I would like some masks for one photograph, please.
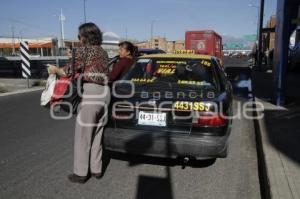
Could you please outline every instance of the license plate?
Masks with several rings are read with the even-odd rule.
[[[152,113],[140,111],[139,113],[138,124],[141,125],[158,126],[166,126],[166,113]]]

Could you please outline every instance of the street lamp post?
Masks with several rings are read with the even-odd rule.
[[[264,9],[264,0],[260,0],[261,4],[260,6],[254,6],[256,5],[249,4],[249,7],[253,7],[258,9],[258,19],[257,36],[258,45],[257,56],[257,66],[259,70],[261,70],[262,58],[262,38],[263,40],[262,31],[263,27]]]
[[[260,18],[259,20],[260,16],[259,18],[260,14],[260,7],[252,4],[250,4],[247,6],[254,8],[258,9],[257,10],[257,41],[259,38],[259,30]]]
[[[12,38],[13,50],[12,54],[15,55],[15,32],[14,34],[15,30],[14,26],[11,26],[12,36]]]

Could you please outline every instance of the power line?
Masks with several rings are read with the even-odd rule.
[[[12,38],[13,50],[12,54],[15,55],[15,37],[14,30],[14,26],[11,26],[12,36]]]

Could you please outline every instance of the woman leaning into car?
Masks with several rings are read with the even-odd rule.
[[[135,60],[136,47],[130,42],[126,41],[119,43],[119,59],[113,66],[111,73],[109,74],[109,78],[110,82],[113,82],[120,79],[128,72],[130,68],[133,64]]]
[[[102,42],[102,34],[99,28],[93,23],[84,23],[79,28],[78,38],[80,42],[80,47],[75,48],[75,70],[79,70],[84,67],[83,76],[83,91],[82,102],[80,105],[76,120],[75,130],[74,151],[74,172],[67,177],[71,182],[78,183],[85,183],[88,179],[89,174],[98,179],[102,177],[102,145],[101,143],[104,125],[107,119],[107,110],[106,108],[110,102],[110,90],[107,84],[109,71],[108,64],[108,56],[101,46]],[[72,73],[71,64],[67,64],[64,68],[59,68],[53,65],[49,65],[49,72],[55,74],[62,76],[67,76]],[[101,118],[100,120],[96,118]]]

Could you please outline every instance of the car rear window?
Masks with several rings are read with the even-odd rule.
[[[213,64],[210,60],[202,59],[149,59],[139,58],[133,68],[126,77],[126,80],[130,80],[136,84],[140,84],[149,83],[147,84],[156,83],[167,82],[173,84],[180,85],[199,86],[203,86],[216,87],[216,80],[213,71]]]

